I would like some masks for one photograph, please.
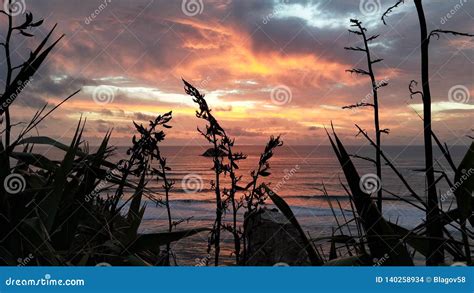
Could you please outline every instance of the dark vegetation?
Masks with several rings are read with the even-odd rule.
[[[471,253],[474,221],[472,194],[474,187],[474,177],[464,179],[466,170],[474,169],[474,143],[470,148],[460,165],[456,167],[446,144],[442,144],[431,127],[431,99],[429,79],[428,52],[430,40],[446,33],[461,36],[472,36],[468,34],[437,29],[428,33],[421,0],[414,0],[421,26],[421,91],[416,90],[416,82],[412,81],[409,86],[410,95],[422,97],[424,107],[423,116],[427,197],[416,193],[401,173],[384,153],[380,135],[389,131],[380,127],[378,102],[380,89],[388,83],[377,81],[372,65],[382,60],[372,58],[368,44],[379,36],[367,37],[367,31],[359,20],[351,20],[351,32],[361,37],[364,46],[345,49],[366,53],[368,69],[355,68],[348,71],[370,77],[373,101],[364,101],[347,107],[370,107],[374,109],[374,139],[363,129],[357,126],[359,133],[375,150],[375,159],[363,158],[374,163],[381,185],[376,193],[376,200],[360,186],[361,176],[352,160],[359,157],[348,154],[346,147],[332,128],[327,134],[346,179],[341,185],[349,196],[352,209],[349,213],[337,202],[344,221],[339,218],[331,205],[337,224],[332,235],[316,238],[308,236],[283,198],[272,190],[270,183],[264,181],[270,174],[270,162],[275,150],[283,144],[279,136],[270,138],[262,153],[249,182],[243,182],[238,165],[247,156],[234,150],[235,142],[219,123],[200,91],[183,79],[184,89],[197,105],[196,117],[205,121],[207,127],[198,130],[211,147],[205,154],[213,160],[211,166],[215,176],[211,184],[215,195],[215,220],[212,227],[188,229],[178,227],[187,220],[174,218],[169,204],[173,194],[174,181],[169,176],[170,168],[160,150],[166,131],[171,128],[172,112],[160,115],[146,125],[135,123],[136,135],[132,138],[127,159],[113,163],[114,147],[109,146],[110,132],[106,133],[99,147],[93,153],[83,140],[84,120],[79,121],[72,141],[67,145],[50,138],[32,134],[33,130],[54,111],[74,96],[77,91],[49,110],[47,105],[40,109],[13,140],[10,106],[20,94],[61,39],[51,40],[54,27],[32,52],[28,60],[19,65],[11,64],[10,49],[13,33],[17,33],[26,38],[34,37],[28,30],[43,25],[43,20],[35,21],[31,13],[27,13],[24,21],[17,25],[7,11],[0,12],[9,19],[5,43],[0,44],[5,51],[7,63],[7,77],[5,89],[0,98],[3,131],[0,143],[0,183],[14,179],[22,186],[21,190],[14,190],[15,185],[2,184],[0,188],[0,265],[18,265],[18,260],[32,254],[36,256],[26,265],[171,265],[176,263],[170,244],[197,233],[209,233],[208,253],[213,256],[212,265],[220,265],[222,233],[229,233],[233,239],[235,264],[245,266],[247,258],[247,219],[270,203],[274,204],[300,235],[311,265],[413,265],[416,258],[424,257],[427,265],[441,265],[456,261],[472,264]],[[413,229],[409,230],[385,219],[382,215],[383,198],[382,193],[426,212],[426,219]],[[145,199],[167,210],[167,229],[159,233],[142,234],[138,232],[146,208]],[[408,199],[385,189],[380,171],[384,164],[393,171],[412,198]],[[436,185],[444,179],[454,191],[457,204],[455,208],[444,209],[440,207]],[[451,179],[444,170],[434,168],[432,138],[440,149],[455,176]],[[64,152],[63,160],[56,161],[36,152],[36,145],[46,145]],[[162,183],[164,194],[159,197],[146,186],[151,179]],[[384,23],[392,10],[402,5],[404,1],[399,1],[382,16]],[[323,242],[331,245],[326,254],[319,244]],[[239,211],[245,214],[240,226]],[[224,177],[230,178],[230,183],[224,183]],[[324,196],[329,197],[323,187]]]
[[[376,174],[379,180],[382,180],[382,167],[380,150],[381,146],[381,134],[384,133],[388,134],[390,130],[386,129],[380,130],[379,109],[379,100],[378,102],[379,89],[388,85],[388,81],[377,81],[374,71],[373,65],[379,62],[383,61],[383,59],[374,59],[371,55],[369,44],[379,37],[378,35],[367,37],[367,30],[358,19],[351,19],[351,26],[357,29],[355,30],[349,29],[350,33],[360,36],[363,42],[363,47],[347,47],[344,49],[351,51],[361,52],[366,55],[367,63],[367,70],[358,68],[347,70],[347,72],[368,76],[370,78],[372,91],[373,103],[366,101],[360,102],[356,104],[343,107],[349,109],[365,107],[373,107],[374,111],[374,126],[376,141],[376,156],[375,161],[369,158],[365,158],[375,163],[376,167]],[[377,205],[379,210],[382,211],[382,189],[379,189],[377,193]]]

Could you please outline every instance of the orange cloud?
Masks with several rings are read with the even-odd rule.
[[[358,84],[359,80],[352,78],[344,72],[350,65],[315,57],[318,53],[312,54],[287,54],[275,51],[263,53],[257,53],[253,50],[251,36],[240,31],[230,26],[225,26],[218,23],[205,23],[189,19],[169,19],[174,23],[190,27],[196,31],[198,35],[182,36],[185,40],[183,46],[191,51],[190,56],[176,67],[174,71],[177,76],[184,75],[204,75],[216,72],[224,72],[226,80],[244,79],[265,80],[266,84],[291,84],[300,85],[303,81],[308,82],[310,76],[312,87],[319,87],[330,82],[342,83],[348,85]]]

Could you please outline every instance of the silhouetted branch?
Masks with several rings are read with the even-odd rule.
[[[396,8],[405,2],[403,1],[405,0],[398,0],[395,4],[387,9],[382,16],[381,19],[383,22],[385,26],[387,24],[385,20],[385,19],[388,15],[389,14]]]
[[[215,267],[219,264],[221,232],[220,231],[222,227],[222,219],[225,209],[221,195],[221,174],[223,171],[222,156],[218,154],[221,152],[219,140],[227,136],[223,128],[219,124],[215,117],[211,113],[212,111],[209,107],[203,95],[196,88],[183,79],[185,93],[192,97],[194,102],[199,105],[199,111],[196,111],[196,117],[207,121],[206,128],[206,132],[202,131],[198,128],[198,130],[208,141],[213,147],[213,168],[215,175],[215,180],[212,187],[214,189],[216,198],[216,216],[213,229],[211,235],[208,250],[210,253],[212,243],[214,244],[215,254]]]
[[[446,143],[442,144],[434,132],[432,130],[432,136],[437,144],[439,148],[443,154],[446,160],[450,166],[453,172],[456,172],[457,169],[453,161],[447,144]],[[448,179],[448,177],[445,178]]]
[[[363,136],[369,137],[368,136],[367,131],[364,129],[359,128],[356,124],[356,127],[357,126],[359,131],[358,132],[356,135],[357,138],[361,133]]]
[[[375,35],[370,37],[367,39],[367,43],[368,42],[372,41],[378,38],[379,36],[380,35]]]
[[[443,147],[443,145],[434,132],[435,131],[431,131],[432,136],[439,148],[443,154],[447,162],[448,162],[454,173],[456,172],[457,168],[454,163],[452,159],[452,157],[449,151],[448,145],[445,142]],[[413,110],[415,113],[420,119],[420,120],[424,121],[423,117],[414,109]]]
[[[373,64],[383,61],[385,59],[380,58],[378,59],[376,59],[370,62]]]
[[[407,189],[413,197],[419,201],[425,208],[427,206],[426,205],[424,201],[417,194],[411,187],[403,176],[393,164],[386,156],[381,149],[379,149],[381,157],[385,160],[386,164],[390,167],[402,182]],[[378,148],[377,144],[373,141],[365,131],[357,125],[355,125],[358,129],[359,130],[358,135],[361,134],[367,139],[374,148]]]
[[[376,165],[376,161],[375,160],[368,157],[361,156],[357,155],[350,155],[348,156],[356,158],[371,162],[372,163],[375,165]]]
[[[455,36],[474,37],[474,35],[473,34],[458,32],[449,30],[445,30],[438,29],[431,31],[429,35],[429,39],[434,36],[438,39],[440,38],[440,34],[450,34]]]
[[[358,51],[366,52],[366,50],[360,47],[344,47],[345,50]]]
[[[351,74],[356,73],[354,74],[366,75],[370,76],[370,73],[367,71],[363,69],[355,68],[354,69],[346,70],[346,72],[350,72]]]
[[[419,83],[414,80],[412,80],[409,85],[409,88],[408,86],[411,95],[410,96],[413,100],[413,96],[417,95],[418,93],[423,99],[423,92],[422,92],[418,90],[414,90],[414,86],[415,88],[418,84]]]
[[[350,30],[351,29],[347,30],[351,33],[358,35],[362,35],[362,33],[358,31]]]
[[[390,85],[389,84],[387,81],[384,80],[382,81],[381,82],[376,84],[374,88],[377,89]],[[376,62],[371,62],[374,63]]]
[[[351,19],[350,22],[352,27],[358,27],[358,33],[356,34],[361,36],[364,45],[363,50],[366,54],[367,70],[356,68],[350,70],[346,70],[346,72],[354,73],[369,76],[371,81],[373,104],[365,103],[360,103],[346,107],[349,109],[359,107],[372,106],[374,110],[374,127],[376,138],[376,143],[378,147],[376,150],[376,172],[379,179],[381,180],[382,176],[380,151],[379,150],[381,146],[381,138],[380,125],[379,112],[378,89],[388,84],[385,80],[378,84],[373,67],[374,64],[382,61],[384,59],[372,59],[369,42],[379,37],[379,35],[374,35],[368,38],[366,34],[367,30],[366,28],[362,26],[362,22],[356,19]],[[377,205],[380,212],[382,211],[382,191],[381,189],[377,191]]]
[[[374,107],[374,104],[370,103],[367,103],[361,102],[359,103],[346,106],[343,106],[342,109],[350,109],[362,107]]]
[[[428,33],[428,26],[422,0],[414,0],[420,27],[420,44],[421,66],[421,81],[423,96],[423,136],[425,152],[425,171],[427,191],[426,233],[427,237],[440,238],[444,238],[443,227],[440,222],[440,211],[438,194],[434,171],[434,160],[432,140],[432,98],[430,81],[429,60],[429,50],[430,36]],[[444,240],[442,241],[430,241],[428,244],[428,253],[426,260],[426,265],[439,265],[443,263],[445,259],[444,252]]]

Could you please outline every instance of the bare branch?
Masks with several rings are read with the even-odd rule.
[[[367,39],[367,43],[368,42],[372,41],[378,38],[379,36],[380,35],[375,35],[370,37]]]
[[[357,155],[350,155],[348,156],[360,159],[371,162],[371,163],[376,164],[376,161],[375,160],[368,157],[361,156]]]
[[[356,135],[357,138],[360,134],[361,134],[366,137],[368,137],[367,131],[364,129],[364,130],[356,125],[359,131]]]
[[[359,27],[359,29],[362,24],[362,22],[357,19],[350,19],[350,21],[352,24],[351,26],[355,27]],[[367,31],[367,29],[365,28],[363,28],[362,31]]]
[[[351,33],[359,35],[362,35],[362,33],[358,31],[350,30],[351,29],[347,30]]]
[[[419,201],[424,207],[427,207],[425,203],[410,186],[403,176],[393,164],[387,157],[381,149],[380,150],[380,154],[387,164],[394,172],[399,178],[413,197]],[[368,135],[364,130],[357,125],[356,126],[359,131],[358,135],[361,134],[368,140],[373,147],[378,148],[379,148],[376,144]]]
[[[413,99],[414,96],[418,94],[423,98],[424,97],[423,92],[422,92],[418,90],[414,90],[414,86],[415,88],[418,84],[419,83],[414,80],[412,80],[409,85],[410,97]]]
[[[367,39],[367,29],[361,25],[363,23],[356,19],[351,19],[350,22],[352,27],[357,27],[360,33],[364,46],[364,51],[366,54],[367,70],[356,68],[351,69],[353,70],[345,70],[348,72],[369,76],[371,81],[373,104],[362,103],[360,104],[356,104],[355,107],[368,106],[372,106],[374,110],[374,127],[376,139],[376,144],[378,147],[376,150],[376,156],[375,163],[377,171],[377,175],[380,180],[382,178],[381,165],[380,145],[381,145],[380,121],[379,116],[378,88],[387,84],[382,81],[382,83],[378,85],[373,68],[373,64],[382,61],[383,59],[372,60],[372,56],[370,51],[369,42],[376,39],[379,35],[373,35]],[[380,212],[382,210],[382,190],[377,190],[377,206]],[[347,108],[351,109],[351,105]]]
[[[16,66],[12,67],[11,69],[12,71],[18,69],[22,68],[28,63],[24,62],[23,64]]]
[[[440,34],[450,34],[455,36],[474,37],[474,35],[473,34],[458,32],[449,30],[445,30],[438,29],[431,31],[429,35],[429,39],[434,36],[438,39],[440,38]]]
[[[353,73],[357,74],[366,75],[370,76],[370,73],[367,71],[363,69],[355,68],[354,69],[346,70],[346,72],[350,72],[351,74]]]
[[[367,103],[361,102],[359,103],[350,105],[342,107],[342,109],[350,109],[362,107],[374,107],[374,104],[370,103]]]
[[[405,0],[398,0],[394,5],[388,8],[382,16],[381,19],[383,21],[384,25],[387,25],[386,21],[385,20],[385,19],[388,15],[389,14],[396,8],[405,2],[403,1]]]
[[[366,52],[368,51],[360,47],[344,47],[345,50],[358,51]]]
[[[376,89],[376,90],[383,87],[387,86],[390,84],[386,81],[384,80],[379,83],[378,82],[374,88]]]

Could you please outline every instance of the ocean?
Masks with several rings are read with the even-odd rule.
[[[348,197],[341,185],[345,180],[331,146],[284,146],[276,150],[270,164],[272,173],[269,177],[261,178],[259,182],[267,182],[282,197],[287,201],[305,231],[313,237],[332,235],[332,228],[337,224],[328,203],[321,190],[324,184],[339,221],[343,223],[343,216],[338,207],[339,200],[347,218],[352,218]],[[171,169],[170,176],[175,183],[170,195],[171,212],[174,221],[184,220],[176,229],[186,229],[194,227],[212,227],[215,214],[215,195],[210,185],[214,177],[212,159],[202,155],[208,146],[168,146],[161,149],[167,158],[168,165]],[[424,173],[420,171],[424,166],[424,154],[422,146],[384,146],[384,151],[415,191],[420,195],[425,196],[425,180]],[[173,244],[172,248],[179,265],[194,265],[207,257],[207,233],[202,233]],[[408,204],[397,200],[385,200],[383,213],[386,218],[407,228],[413,227],[422,222],[424,213]],[[166,209],[149,202],[140,231],[144,233],[166,231],[167,219]],[[239,164],[238,175],[242,175],[242,187],[250,180],[250,172],[257,167],[260,154],[265,146],[242,146],[234,150],[248,154],[248,158]],[[399,196],[410,199],[409,193],[389,167],[383,166],[383,188]],[[223,231],[222,256],[223,264],[232,264],[232,239],[229,233]],[[361,159],[353,158],[361,176],[375,173],[375,168],[372,163]],[[349,146],[349,153],[364,157],[374,157],[374,149],[370,146]],[[445,162],[442,153],[435,150],[436,170],[444,170],[451,179],[454,175]],[[450,150],[456,166],[461,161],[468,148],[467,146],[452,146]],[[149,185],[159,198],[162,194],[161,182],[150,181]],[[442,202],[444,210],[456,205],[454,197],[447,197]],[[438,186],[439,194],[447,193],[448,187],[443,181]],[[125,153],[125,148],[118,148],[117,157]],[[225,216],[225,221],[231,221],[231,213]],[[388,194],[383,195],[389,198]]]

